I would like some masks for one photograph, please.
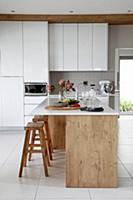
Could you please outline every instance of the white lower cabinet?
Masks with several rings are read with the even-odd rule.
[[[31,97],[25,96],[24,101],[24,125],[25,125],[29,122],[31,122],[33,117],[34,117],[32,114],[32,112],[34,109],[35,108],[43,101],[48,97],[42,96],[36,96],[32,97],[31,95]]]
[[[24,122],[24,113],[23,104],[24,106],[23,99],[23,78],[17,77],[1,77],[0,80],[0,119],[0,126],[3,127],[22,127]]]

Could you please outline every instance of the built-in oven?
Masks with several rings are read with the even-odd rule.
[[[25,96],[46,96],[47,94],[47,83],[45,82],[40,82],[34,83],[36,82],[32,83],[34,82],[25,82],[24,85],[25,92]]]

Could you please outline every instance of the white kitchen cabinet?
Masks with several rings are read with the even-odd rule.
[[[23,57],[22,40],[22,23],[20,22],[7,22],[4,21],[0,22],[0,76],[23,76]]]
[[[108,61],[108,24],[102,23],[104,24],[98,23],[100,24],[93,24],[93,70],[106,71],[107,71]]]
[[[78,25],[76,23],[74,24],[64,24],[64,71],[77,71],[77,29]]]
[[[0,91],[1,93],[0,97],[1,107],[1,126],[4,127],[23,127],[24,119],[24,113],[23,90],[23,79],[20,77],[9,77],[11,78],[5,77],[1,77],[0,80],[1,86]]]
[[[86,24],[78,24],[78,71],[86,71],[93,70],[92,61],[92,24],[84,23]]]
[[[48,23],[46,22],[23,22],[23,31],[24,51],[24,81],[27,82],[48,82]]]
[[[2,94],[0,94],[0,128],[2,125]],[[2,90],[2,81],[0,77],[0,93]]]
[[[94,24],[84,23],[86,24],[78,24],[74,23],[70,24],[65,24],[61,23],[63,24],[52,24],[49,26],[50,40],[50,71],[107,71],[108,67],[108,24],[104,23]]]
[[[43,101],[48,97],[44,96],[25,96],[24,101],[24,125],[25,125],[29,122],[33,120],[31,119],[35,116],[33,114],[32,116],[32,112],[34,109],[35,108]]]
[[[49,27],[49,38],[50,36],[49,43],[49,55],[50,67],[50,71],[63,71],[63,42],[63,24],[50,24]]]

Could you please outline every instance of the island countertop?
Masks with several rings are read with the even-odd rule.
[[[100,107],[101,105],[104,109],[104,111],[100,112],[95,112],[81,111],[80,109],[78,110],[50,110],[46,109],[47,106],[52,105],[56,102],[58,102],[58,98],[52,97],[47,97],[44,101],[39,104],[32,112],[31,114],[34,115],[60,115],[58,116],[63,115],[84,115],[82,116],[88,115],[86,116],[91,115],[118,115],[118,112],[114,110],[108,106],[107,107],[104,103],[100,102]]]

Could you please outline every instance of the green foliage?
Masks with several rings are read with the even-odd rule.
[[[123,99],[121,99],[120,102],[120,111],[122,112],[126,112],[133,111],[133,101],[127,101]]]

